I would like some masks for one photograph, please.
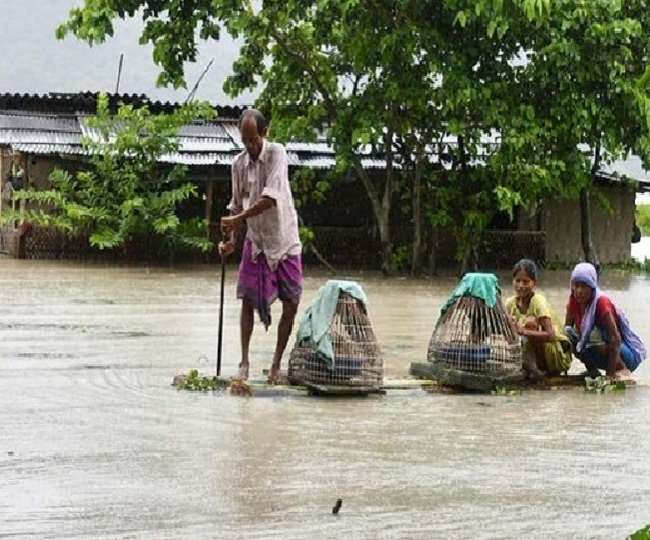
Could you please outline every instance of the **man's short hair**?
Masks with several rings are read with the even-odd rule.
[[[255,120],[258,133],[261,134],[268,126],[267,120],[264,116],[259,110],[250,108],[242,112],[239,119],[238,126],[240,130],[244,121],[249,117],[253,117]]]

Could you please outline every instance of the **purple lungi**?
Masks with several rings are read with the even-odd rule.
[[[279,262],[275,270],[271,269],[263,252],[259,253],[256,259],[252,259],[252,240],[246,239],[244,244],[237,286],[237,298],[248,301],[258,312],[261,320],[267,329],[271,322],[271,315],[270,306],[278,297],[282,301],[287,301],[298,304],[302,293],[303,279],[302,259],[300,255],[286,256]]]

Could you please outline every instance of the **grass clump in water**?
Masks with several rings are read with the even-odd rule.
[[[510,396],[521,395],[521,389],[514,389],[503,386],[497,385],[491,392],[492,395],[499,396]]]
[[[225,390],[229,385],[229,381],[215,377],[217,376],[208,377],[200,375],[198,371],[199,370],[190,370],[186,376],[182,376],[176,385],[179,390],[196,391],[206,392],[211,391]]]
[[[612,391],[618,391],[625,390],[627,385],[622,381],[614,381],[602,376],[594,378],[588,377],[585,378],[585,391],[598,394],[606,393]]]

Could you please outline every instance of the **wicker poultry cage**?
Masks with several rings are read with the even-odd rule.
[[[432,335],[428,350],[428,361],[443,370],[452,370],[490,376],[501,376],[522,373],[522,350],[520,340],[502,302],[496,276],[489,274],[467,274],[443,310]],[[471,285],[463,286],[472,281],[481,283],[478,288],[485,298],[475,295]]]
[[[383,382],[383,360],[364,302],[341,290],[326,336],[331,342],[332,358],[326,358],[313,343],[298,340],[290,355],[288,373],[290,383],[305,385],[320,385],[324,387],[348,387],[371,392],[381,389]]]

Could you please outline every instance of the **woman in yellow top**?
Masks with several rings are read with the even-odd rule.
[[[560,329],[556,322],[550,307],[543,295],[536,291],[536,287],[539,273],[536,265],[532,260],[522,259],[513,267],[513,286],[516,294],[507,300],[506,308],[524,342],[524,368],[531,378],[541,378],[545,373],[556,375],[568,370],[572,361],[570,343],[567,337]]]

